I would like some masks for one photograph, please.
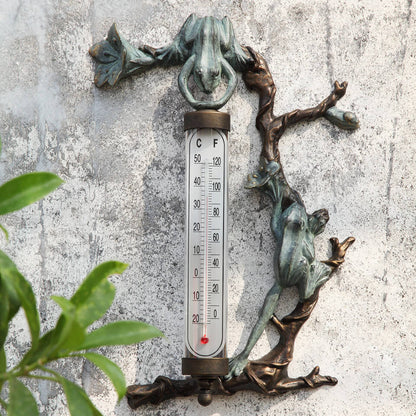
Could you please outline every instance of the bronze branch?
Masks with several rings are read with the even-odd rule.
[[[259,94],[259,108],[256,120],[256,127],[260,131],[263,141],[263,146],[261,155],[269,161],[279,161],[280,157],[278,146],[279,141],[286,129],[288,127],[302,121],[313,121],[320,117],[324,117],[328,109],[334,106],[345,94],[347,86],[347,81],[340,84],[336,80],[334,84],[334,89],[328,97],[315,107],[302,110],[297,109],[279,116],[275,116],[273,112],[276,89],[273,79],[266,62],[262,56],[249,47],[246,47],[253,59],[253,62],[248,70],[243,73],[243,79],[246,85],[249,89],[254,90]]]
[[[294,345],[295,339],[302,326],[309,318],[318,300],[319,287],[312,296],[303,302],[299,302],[295,309],[288,315],[280,320],[275,316],[271,320],[277,329],[280,336],[278,344],[269,352],[258,360],[250,361],[241,375],[227,380],[223,378],[217,378],[210,392],[215,395],[231,395],[239,391],[249,390],[272,396],[283,394],[287,392],[304,388],[315,388],[325,385],[333,385],[337,384],[337,379],[330,376],[323,376],[319,374],[319,367],[315,367],[308,375],[295,378],[288,377],[288,368],[293,358]],[[128,388],[127,397],[130,407],[135,408],[145,404],[158,404],[163,401],[177,397],[184,397],[192,395],[198,395],[200,391],[200,384],[194,379],[176,380],[160,376],[152,384],[144,385],[133,385]],[[354,239],[348,238],[341,244],[333,239],[333,253],[331,258],[334,263],[334,271],[343,262],[346,250],[352,243]]]

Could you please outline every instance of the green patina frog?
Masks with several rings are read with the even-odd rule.
[[[115,24],[111,26],[106,39],[95,44],[90,48],[89,53],[97,62],[94,81],[98,88],[106,84],[114,87],[121,79],[157,66],[170,66],[183,65],[178,80],[180,92],[192,107],[196,109],[218,109],[224,106],[231,97],[235,89],[237,82],[236,72],[244,72],[253,65],[254,61],[252,56],[246,47],[242,47],[235,37],[232,24],[228,16],[221,19],[209,16],[199,18],[194,14],[190,14],[171,44],[160,48],[154,48],[147,45],[136,48],[119,34]],[[341,128],[353,130],[358,127],[358,120],[354,113],[348,112],[331,107],[324,116],[331,122]],[[223,96],[216,100],[211,100],[209,95],[206,101],[196,99],[191,92],[188,84],[191,76],[200,91],[206,94],[212,94],[221,82],[222,78],[226,78],[227,87]]]
[[[90,53],[98,63],[96,70],[95,83],[99,87],[107,83],[113,87],[119,80],[130,75],[158,65],[166,66],[183,65],[178,80],[180,91],[187,101],[196,109],[217,109],[222,107],[230,98],[237,84],[236,71],[242,71],[252,62],[252,58],[240,45],[235,37],[231,21],[226,16],[221,20],[210,16],[199,18],[193,13],[187,19],[171,44],[157,49],[147,46],[136,49],[118,34],[115,24],[111,27],[106,40],[97,43],[90,48]],[[213,93],[220,83],[223,75],[227,81],[227,90],[220,99],[212,101],[202,101],[195,99],[189,88],[188,83],[191,75],[200,90],[207,94]]]
[[[322,233],[329,218],[327,210],[323,209],[317,211],[310,215],[306,211],[304,204],[298,193],[289,187],[282,173],[280,164],[274,160],[268,163],[264,161],[259,170],[249,177],[247,188],[258,188],[270,196],[273,202],[273,210],[271,222],[271,228],[276,240],[276,247],[274,257],[274,266],[275,282],[266,296],[259,318],[252,330],[244,350],[230,361],[230,371],[227,377],[238,376],[247,364],[249,354],[272,317],[282,290],[289,287],[296,286],[298,290],[300,302],[312,296],[316,289],[321,286],[329,279],[332,269],[329,265],[315,259],[314,238]]]

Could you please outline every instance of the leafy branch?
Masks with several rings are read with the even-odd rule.
[[[0,397],[0,408],[7,410],[7,416],[39,416],[37,404],[31,392],[20,379],[32,379],[47,380],[58,383],[62,386],[67,399],[69,411],[72,416],[100,416],[101,414],[92,403],[83,389],[46,366],[52,362],[65,358],[80,358],[89,360],[104,373],[112,382],[120,400],[126,394],[126,383],[121,369],[113,362],[104,356],[88,350],[102,346],[117,345],[128,345],[144,341],[150,338],[163,336],[162,332],[150,325],[139,321],[120,321],[110,323],[90,332],[87,331],[88,327],[103,316],[113,302],[115,294],[115,286],[107,280],[112,274],[121,274],[128,265],[115,261],[108,261],[98,266],[90,272],[70,299],[58,296],[51,297],[59,305],[62,311],[54,328],[41,336],[39,314],[34,293],[30,284],[19,271],[14,263],[4,252],[0,250],[0,395],[7,384],[9,393],[8,398]],[[0,186],[0,215],[18,210],[42,198],[60,185],[63,181],[54,174],[45,172],[26,173]],[[8,369],[5,345],[10,323],[21,307],[24,311],[31,335],[31,346],[16,366]],[[0,225],[2,229],[8,238],[7,230]]]

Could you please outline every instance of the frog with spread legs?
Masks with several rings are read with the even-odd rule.
[[[229,18],[225,17],[221,20],[210,16],[199,18],[191,13],[170,45],[156,49],[147,45],[136,49],[119,35],[115,25],[111,27],[106,40],[97,43],[90,48],[90,53],[98,63],[96,70],[95,83],[99,87],[107,83],[111,86],[115,85],[120,79],[156,66],[168,66],[183,65],[178,80],[180,91],[187,101],[196,109],[219,109],[227,103],[235,89],[237,82],[236,71],[242,71],[252,60],[250,56],[240,45],[235,37],[233,27]],[[199,90],[210,95],[219,85],[224,74],[227,81],[227,88],[225,93],[220,99],[213,101],[199,101],[194,98],[188,86],[188,82],[191,74]]]
[[[226,15],[222,20],[211,16],[199,17],[192,13],[187,19],[171,44],[160,48],[156,48],[146,45],[136,48],[119,34],[115,24],[111,26],[106,39],[95,44],[90,48],[89,53],[97,62],[94,81],[98,88],[107,84],[113,87],[122,79],[157,66],[165,67],[182,65],[178,80],[179,89],[183,96],[194,109],[212,109],[217,110],[225,105],[231,97],[237,85],[237,77],[236,72],[245,72],[253,65],[254,61],[248,49],[240,44],[236,39],[231,21]],[[353,113],[333,107],[327,110],[326,118],[339,127],[345,129],[355,129],[357,125],[357,119]],[[219,85],[224,76],[226,80],[227,87],[223,96],[216,100],[197,100],[193,95],[188,85],[191,75],[199,90],[206,94],[212,94]]]

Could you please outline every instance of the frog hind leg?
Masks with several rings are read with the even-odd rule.
[[[187,19],[174,39],[171,44],[165,46],[154,50],[155,59],[163,66],[168,67],[185,63],[192,53],[192,47],[196,34],[199,29],[201,19],[198,19],[195,14],[191,14]]]

